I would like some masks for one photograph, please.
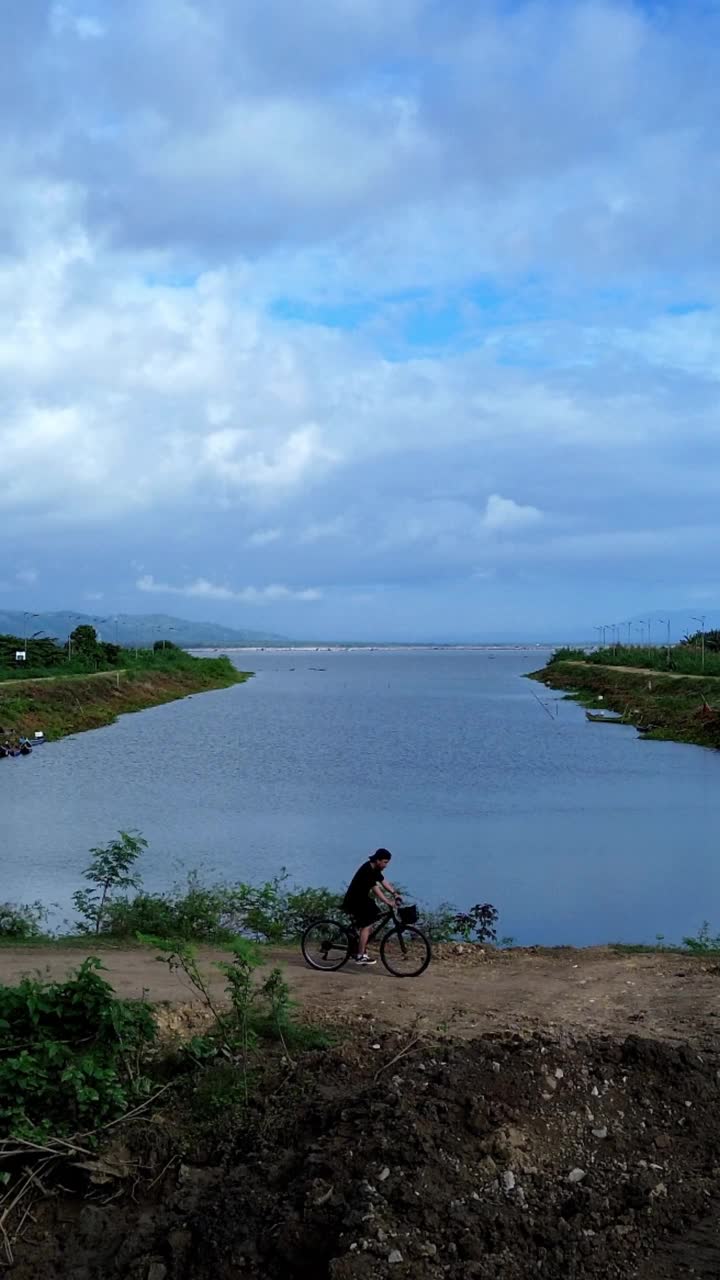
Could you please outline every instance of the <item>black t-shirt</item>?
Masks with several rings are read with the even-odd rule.
[[[343,910],[351,910],[358,906],[364,906],[367,902],[370,894],[375,885],[385,880],[382,871],[368,861],[363,864],[355,874],[347,890],[343,904]]]

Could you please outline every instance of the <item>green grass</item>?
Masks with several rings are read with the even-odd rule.
[[[674,677],[659,669],[652,674],[599,664],[588,659],[580,667],[581,658],[566,658],[557,656],[542,670],[532,673],[531,677],[552,688],[564,691],[574,690],[570,697],[587,708],[601,708],[626,716],[629,724],[649,728],[646,736],[653,739],[674,741],[714,748],[720,747],[720,685],[713,675],[690,679]]]
[[[11,685],[0,685],[0,725],[13,737],[41,730],[49,741],[69,734],[112,724],[118,715],[142,710],[203,691],[227,688],[247,680],[251,673],[238,671],[227,658],[195,658],[177,651],[172,658],[150,654],[148,665],[134,664],[128,669],[109,672],[99,677],[86,673],[40,679],[23,684],[22,694]]]
[[[556,651],[551,660],[560,662],[579,661],[595,665],[621,666],[650,669],[660,672],[674,672],[680,674],[720,678],[720,654],[706,648],[703,667],[702,648],[698,645],[671,645],[669,659],[667,646],[643,646],[619,644],[591,650],[569,648]]]

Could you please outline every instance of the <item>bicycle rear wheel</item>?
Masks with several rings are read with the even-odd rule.
[[[421,975],[429,965],[431,957],[431,947],[429,941],[419,928],[413,926],[406,926],[401,930],[393,929],[386,933],[381,942],[380,953],[383,964],[395,977],[416,977]]]
[[[351,946],[350,932],[346,926],[336,921],[328,920],[318,920],[311,923],[302,935],[301,945],[302,953],[307,963],[313,968],[328,971],[337,970],[345,964],[350,954]]]

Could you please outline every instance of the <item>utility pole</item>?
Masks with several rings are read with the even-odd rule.
[[[36,613],[24,612],[24,661],[27,661],[27,650],[28,640],[29,620],[31,618],[36,618],[40,615]]]
[[[704,674],[705,670],[705,631],[706,615],[702,615],[701,617],[693,617],[693,620],[700,622],[701,626],[701,669]]]
[[[671,636],[670,632],[671,626],[671,622],[670,618],[666,619],[658,618],[658,623],[667,625],[667,662],[669,668],[671,661]]]

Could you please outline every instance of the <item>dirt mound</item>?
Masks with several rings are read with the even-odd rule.
[[[405,1046],[394,1036],[356,1050],[351,1047],[306,1056],[275,1094],[243,1119],[228,1124],[219,1147],[171,1157],[167,1143],[155,1153],[159,1169],[131,1196],[101,1206],[57,1198],[37,1219],[41,1238],[18,1248],[17,1280],[41,1274],[49,1280],[93,1280],[114,1276],[137,1280],[233,1280],[239,1277],[332,1280],[435,1280],[613,1277],[619,1278],[720,1274],[717,1195],[720,1188],[720,1127],[718,1065],[689,1050],[631,1037],[625,1041],[557,1041],[486,1036],[470,1044]]]

